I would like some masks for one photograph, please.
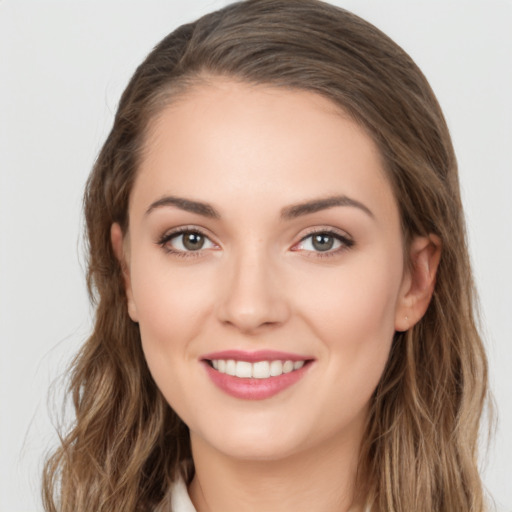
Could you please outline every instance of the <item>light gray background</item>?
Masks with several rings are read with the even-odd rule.
[[[0,510],[6,512],[39,511],[39,474],[43,452],[56,441],[45,404],[50,383],[57,378],[90,329],[90,312],[85,290],[81,243],[81,192],[87,175],[110,126],[120,93],[139,62],[160,39],[178,25],[229,2],[204,0],[173,1],[69,0],[54,1],[0,0],[0,451]],[[474,266],[482,304],[482,313],[491,366],[491,379],[500,414],[499,428],[485,465],[485,483],[504,510],[512,510],[512,413],[508,396],[512,390],[512,198],[512,0],[386,0],[340,0],[335,2],[376,24],[406,49],[425,72],[438,96],[450,126],[458,156]]]

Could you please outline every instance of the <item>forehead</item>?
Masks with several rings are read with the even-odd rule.
[[[364,130],[333,102],[313,92],[250,84],[219,78],[195,87],[166,107],[150,124],[147,134],[145,148],[133,194],[143,196],[171,194],[206,199],[211,202],[225,202],[237,197],[245,197],[249,203],[255,198],[272,197],[279,201],[298,202],[314,196],[328,196],[334,193],[364,196],[382,196],[384,191],[392,202],[391,191],[377,146]]]

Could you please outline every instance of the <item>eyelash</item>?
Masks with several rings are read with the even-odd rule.
[[[168,245],[170,241],[184,234],[196,234],[201,236],[208,240],[214,245],[209,236],[196,227],[186,227],[186,226],[164,234],[160,238],[156,243],[166,252],[182,258],[200,257],[205,249],[198,249],[197,251],[187,250],[177,250]],[[310,232],[306,235],[296,244],[291,249],[298,252],[301,249],[293,249],[315,235],[325,235],[333,238],[337,241],[341,243],[341,246],[333,250],[319,251],[312,251],[308,250],[303,252],[315,254],[314,256],[308,255],[312,257],[323,258],[336,256],[340,253],[353,247],[355,242],[349,237],[331,229],[318,229]]]

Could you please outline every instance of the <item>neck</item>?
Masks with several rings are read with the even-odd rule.
[[[355,487],[360,441],[336,439],[310,449],[276,460],[246,460],[233,458],[217,451],[197,436],[191,434],[192,448],[195,467],[195,476],[188,490],[197,512],[253,512],[263,510],[305,512],[330,512],[334,510],[342,512],[362,512],[362,507],[354,499]]]

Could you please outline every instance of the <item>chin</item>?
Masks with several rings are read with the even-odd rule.
[[[272,461],[284,459],[298,451],[296,444],[279,438],[270,440],[268,439],[251,439],[240,439],[230,440],[229,444],[223,443],[223,445],[218,447],[219,450],[231,458],[249,461]]]
[[[302,435],[294,429],[285,429],[282,425],[254,423],[241,425],[232,423],[230,428],[226,428],[226,421],[222,430],[208,431],[196,434],[191,433],[191,439],[202,444],[207,444],[215,450],[231,458],[242,460],[262,461],[277,460],[285,458],[303,449],[307,438],[306,434]]]

